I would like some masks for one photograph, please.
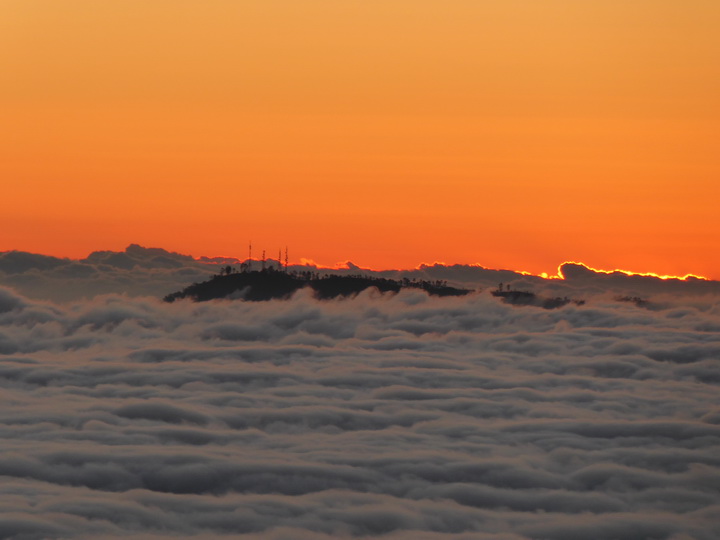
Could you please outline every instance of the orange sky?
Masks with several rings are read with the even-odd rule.
[[[0,251],[14,249],[80,258],[98,249],[122,249],[131,242],[197,255],[246,256],[248,239],[272,256],[288,244],[292,259],[308,258],[327,265],[346,259],[374,268],[407,267],[435,260],[552,273],[563,260],[579,260],[597,268],[720,277],[720,4],[717,0],[448,0],[1,0],[0,9]]]

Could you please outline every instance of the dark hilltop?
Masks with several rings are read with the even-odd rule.
[[[533,292],[511,289],[510,284],[503,288],[503,283],[500,283],[497,290],[491,291],[492,295],[500,298],[503,302],[514,305],[525,306],[533,305],[545,309],[553,309],[562,307],[570,303],[577,305],[584,305],[586,301],[564,297],[547,298],[538,296]]]
[[[331,274],[323,275],[310,271],[289,271],[270,268],[265,268],[259,271],[249,271],[242,264],[240,272],[229,266],[223,267],[221,273],[204,282],[193,284],[180,291],[165,296],[163,301],[170,302],[180,299],[188,298],[194,301],[204,301],[223,298],[237,298],[250,301],[262,301],[288,298],[299,289],[307,287],[311,289],[317,299],[331,299],[341,297],[352,297],[369,288],[374,287],[379,291],[396,293],[403,289],[420,289],[431,295],[440,296],[462,296],[474,291],[449,286],[442,280],[428,281],[404,278],[400,280],[359,275],[343,275]]]
[[[323,274],[313,271],[287,271],[280,264],[279,268],[270,267],[259,270],[251,270],[248,264],[241,264],[241,271],[237,270],[231,266],[224,266],[219,274],[206,281],[194,284],[164,297],[164,301],[171,302],[181,299],[190,299],[194,301],[207,301],[215,299],[240,299],[248,301],[265,301],[273,299],[286,299],[302,287],[311,289],[315,298],[323,300],[352,297],[369,288],[374,288],[383,293],[396,293],[403,289],[419,289],[430,295],[442,297],[467,295],[475,290],[448,286],[444,280],[429,281],[405,278],[394,279],[356,274],[345,275],[331,274]],[[554,309],[572,302],[580,306],[584,301],[565,298],[544,298],[527,291],[511,290],[510,286],[503,287],[502,283],[491,294],[512,305],[541,307],[545,309]]]

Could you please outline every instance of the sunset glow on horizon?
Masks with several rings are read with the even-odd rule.
[[[0,251],[18,250],[79,259],[98,249],[120,251],[132,243],[191,255],[247,258],[250,239],[257,259],[264,248],[271,259],[288,245],[291,262],[305,258],[327,267],[346,261],[371,269],[414,268],[426,261],[479,265],[552,276],[561,261],[577,261],[593,271],[720,280],[720,3],[710,0],[573,1],[439,2],[435,0],[342,2],[323,0],[176,1],[10,0],[0,5],[0,179]]]

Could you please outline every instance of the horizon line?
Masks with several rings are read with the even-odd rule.
[[[567,278],[562,271],[562,267],[566,265],[574,265],[581,266],[594,273],[610,275],[619,273],[628,276],[651,277],[663,280],[672,280],[687,281],[691,279],[706,281],[715,281],[710,278],[698,274],[688,273],[682,276],[667,274],[661,274],[653,272],[640,272],[617,268],[610,270],[595,268],[583,262],[572,260],[564,261],[557,266],[556,274],[552,275],[542,272],[538,274],[527,271],[507,268],[491,268],[478,263],[449,263],[437,260],[432,263],[421,262],[413,268],[387,268],[381,269],[365,267],[356,264],[349,260],[335,263],[331,265],[324,265],[308,258],[301,257],[299,263],[290,263],[290,266],[309,266],[324,270],[348,270],[354,267],[360,270],[365,270],[373,272],[419,270],[439,265],[444,267],[457,266],[465,266],[497,271],[508,271],[527,276],[531,276],[549,280],[566,280]],[[262,259],[249,258],[244,260],[233,257],[222,256],[212,257],[202,256],[193,258],[199,262],[203,262],[202,258],[211,259],[215,258],[234,259],[241,263],[252,261],[262,262]],[[267,260],[282,262],[269,257]]]
[[[291,266],[310,266],[324,270],[348,270],[354,268],[374,272],[421,270],[435,266],[449,267],[454,266],[464,266],[496,271],[509,271],[525,276],[530,276],[548,280],[567,280],[561,269],[566,265],[573,265],[580,266],[594,273],[607,275],[620,274],[627,276],[650,277],[665,280],[672,280],[687,281],[691,279],[706,281],[716,281],[706,276],[692,273],[687,273],[683,275],[663,274],[652,272],[642,272],[619,268],[607,269],[597,268],[583,262],[574,260],[567,260],[560,263],[557,268],[556,273],[552,275],[545,272],[535,273],[523,270],[507,268],[491,268],[479,263],[448,263],[437,259],[433,263],[422,262],[411,268],[373,268],[357,265],[350,260],[340,261],[330,265],[325,265],[309,258],[301,257],[299,261],[287,263]],[[197,262],[209,264],[228,264],[228,260],[233,260],[240,264],[249,261],[262,261],[262,259],[250,258],[242,259],[232,256],[220,255],[210,256],[204,255],[196,256],[168,250],[160,247],[147,247],[132,242],[122,251],[117,251],[113,253],[120,253],[127,252],[130,247],[137,247],[148,250],[158,249],[167,253],[189,257]],[[94,253],[103,252],[114,252],[110,250],[93,250],[84,258],[61,257],[25,251],[18,249],[0,251],[0,254],[16,252],[52,257],[74,261],[80,261],[86,259]],[[264,260],[271,260],[283,265],[283,261],[271,257]],[[224,262],[214,262],[213,259],[224,259]]]

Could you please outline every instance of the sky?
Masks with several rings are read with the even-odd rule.
[[[372,268],[409,268],[436,261],[554,274],[559,263],[575,259],[596,268],[720,278],[720,136],[720,4],[714,0],[586,0],[431,1],[229,0],[187,1],[1,0],[0,7],[0,248],[82,259],[94,250],[121,250],[133,242],[193,255],[246,257],[252,239],[255,257],[289,246],[292,260],[308,259],[327,265],[347,260]]]

